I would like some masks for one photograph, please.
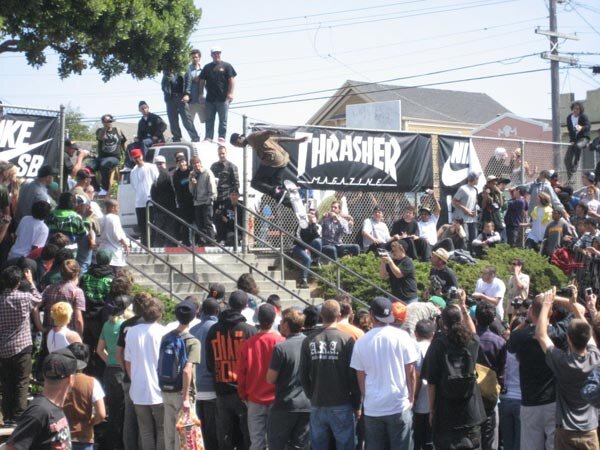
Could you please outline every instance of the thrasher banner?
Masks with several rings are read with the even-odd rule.
[[[309,126],[291,127],[277,127],[255,126],[252,132],[269,131],[274,132],[275,146],[281,146],[289,155],[289,160],[281,178],[293,180],[299,187],[321,190],[400,191],[407,192],[424,190],[433,186],[433,170],[431,136],[427,135],[314,127]],[[261,148],[267,152],[254,148],[253,169],[254,174],[267,164],[263,155],[273,150],[274,140],[265,141],[261,139]],[[284,138],[279,140],[278,136],[293,138],[288,140]],[[306,138],[305,142],[297,142],[302,138]],[[262,155],[262,162],[257,153]]]
[[[60,140],[60,131],[59,120],[57,116],[52,117],[29,114],[18,114],[8,113],[0,118],[0,160],[9,161],[18,167],[18,177],[37,177],[37,171],[44,165],[48,164],[58,168],[59,164]]]
[[[470,137],[461,137],[438,135],[438,164],[440,176],[440,201],[442,209],[440,218],[442,223],[449,223],[451,219],[451,212],[452,210],[451,201],[454,195],[460,186],[466,183],[469,172],[475,172],[481,174],[477,187],[480,193],[485,183],[485,180],[480,162]]]

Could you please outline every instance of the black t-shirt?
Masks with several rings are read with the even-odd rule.
[[[10,444],[19,449],[52,450],[71,450],[71,437],[68,422],[62,409],[52,403],[45,396],[40,396],[35,398],[23,413],[19,419],[18,424],[8,442]]]
[[[306,396],[301,385],[299,375],[299,370],[302,344],[306,336],[302,334],[298,334],[288,338],[275,346],[269,368],[278,372],[276,388],[275,400],[272,407],[274,411],[278,410],[300,412],[310,412],[310,402]]]
[[[311,405],[315,407],[325,407],[338,406],[351,403],[354,409],[358,409],[360,402],[360,393],[356,376],[356,372],[350,365],[354,342],[351,336],[335,328],[326,328],[318,330],[311,334],[303,341],[300,368],[300,377],[306,396],[310,398]]]
[[[183,209],[189,208],[193,209],[193,197],[189,189],[189,176],[191,172],[190,168],[186,169],[188,170],[183,171],[179,169],[175,170],[172,175],[172,182],[176,195],[178,208]]]
[[[436,386],[434,422],[433,431],[447,431],[476,426],[482,423],[486,417],[483,403],[478,385],[474,383],[473,395],[462,403],[454,399],[448,399],[444,397],[442,378],[447,369],[445,360],[447,349],[450,344],[447,337],[442,334],[433,340],[426,354],[421,372],[421,379],[427,380],[428,383]],[[474,361],[477,361],[479,348],[479,339],[475,334],[467,345],[467,347]]]
[[[206,101],[211,102],[225,102],[229,91],[229,79],[238,75],[237,74],[233,67],[228,63],[223,61],[217,62],[219,63],[212,62],[204,66],[200,74],[200,79],[206,80],[206,89],[207,93],[206,97]]]
[[[434,275],[440,278],[443,282],[442,291],[444,294],[448,292],[449,288],[453,286],[458,288],[459,284],[455,274],[450,268],[447,266],[440,270],[432,267],[430,271],[430,277]]]
[[[386,269],[389,275],[389,282],[390,280],[392,294],[397,298],[403,301],[410,300],[417,298],[417,283],[415,277],[415,270],[413,262],[410,257],[405,257],[400,260],[393,260],[394,264],[400,269],[403,275],[401,278],[396,277],[388,265],[386,265]]]
[[[519,370],[522,401],[522,406],[538,406],[548,404],[554,402],[556,398],[555,391],[555,378],[553,373],[547,364],[545,355],[535,337],[535,325],[530,325],[525,328],[514,331],[511,335],[507,344],[507,348],[510,353],[515,353],[519,362]],[[561,327],[555,327],[553,326],[548,328],[548,334],[557,347],[561,348],[563,340],[561,338],[565,330]]]
[[[139,316],[134,316],[122,322],[117,339],[117,346],[124,349],[126,344],[125,340],[128,329],[143,322],[143,318]],[[124,382],[131,382],[126,372],[124,375]]]
[[[410,222],[406,222],[404,219],[400,219],[393,223],[390,235],[393,236],[397,234],[400,235],[404,233],[410,236],[414,235],[419,236],[419,230],[417,222],[414,220]]]

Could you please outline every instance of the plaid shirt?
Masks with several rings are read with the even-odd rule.
[[[88,234],[88,230],[81,216],[74,211],[70,210],[61,210],[57,209],[47,218],[47,223],[49,230],[49,234],[52,235],[59,232],[65,234],[72,242],[76,241],[78,237],[86,236]]]
[[[24,292],[17,290],[5,290],[0,295],[0,358],[9,358],[18,354],[26,348],[32,345],[32,340],[30,326],[30,315],[35,306],[41,301],[41,296],[34,286],[30,292]]]
[[[85,297],[83,292],[73,281],[65,282],[61,282],[50,285],[43,290],[42,295],[42,307],[45,311],[43,324],[45,328],[53,326],[50,310],[52,306],[56,303],[63,301],[70,303],[74,311],[77,309],[82,311],[86,311],[86,306]],[[73,317],[68,325],[70,329],[75,330]]]
[[[81,285],[85,295],[86,301],[86,317],[91,318],[101,311],[104,305],[104,301],[109,294],[111,290],[113,279],[113,275],[98,276],[88,272],[81,277]]]

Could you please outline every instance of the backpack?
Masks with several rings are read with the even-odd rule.
[[[169,333],[163,339],[160,346],[158,364],[157,369],[159,386],[162,391],[167,392],[179,392],[182,390],[183,378],[183,370],[187,363],[188,357],[187,353],[186,340],[183,336],[176,333]]]
[[[477,382],[479,386],[484,407],[488,415],[497,405],[501,388],[495,370],[481,364],[476,364]]]
[[[464,347],[458,347],[451,343],[449,343],[446,350],[445,359],[445,364],[441,381],[441,395],[449,400],[462,401],[468,400],[473,394],[476,381],[475,366],[475,362],[468,348]]]

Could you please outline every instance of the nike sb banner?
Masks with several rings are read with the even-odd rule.
[[[438,163],[440,178],[440,187],[441,219],[440,223],[450,223],[452,210],[451,201],[454,195],[460,186],[466,183],[468,174],[472,171],[482,174],[483,172],[476,150],[470,137],[462,137],[438,135]],[[481,176],[477,187],[480,192],[485,181],[483,176]]]
[[[258,126],[253,129],[256,135],[247,139],[254,149],[253,171],[257,179],[263,179],[267,173],[273,175],[274,169],[285,167],[285,170],[274,176],[294,181],[299,187],[321,190],[368,191],[394,191],[407,192],[424,190],[433,186],[433,170],[431,136],[419,134],[386,132],[304,126],[298,127],[266,127]]]
[[[59,167],[60,137],[60,121],[58,116],[51,117],[28,114],[19,114],[7,113],[0,119],[0,160],[9,161],[16,165],[18,169],[17,175],[21,177],[35,177],[40,167],[49,164],[55,167]]]

